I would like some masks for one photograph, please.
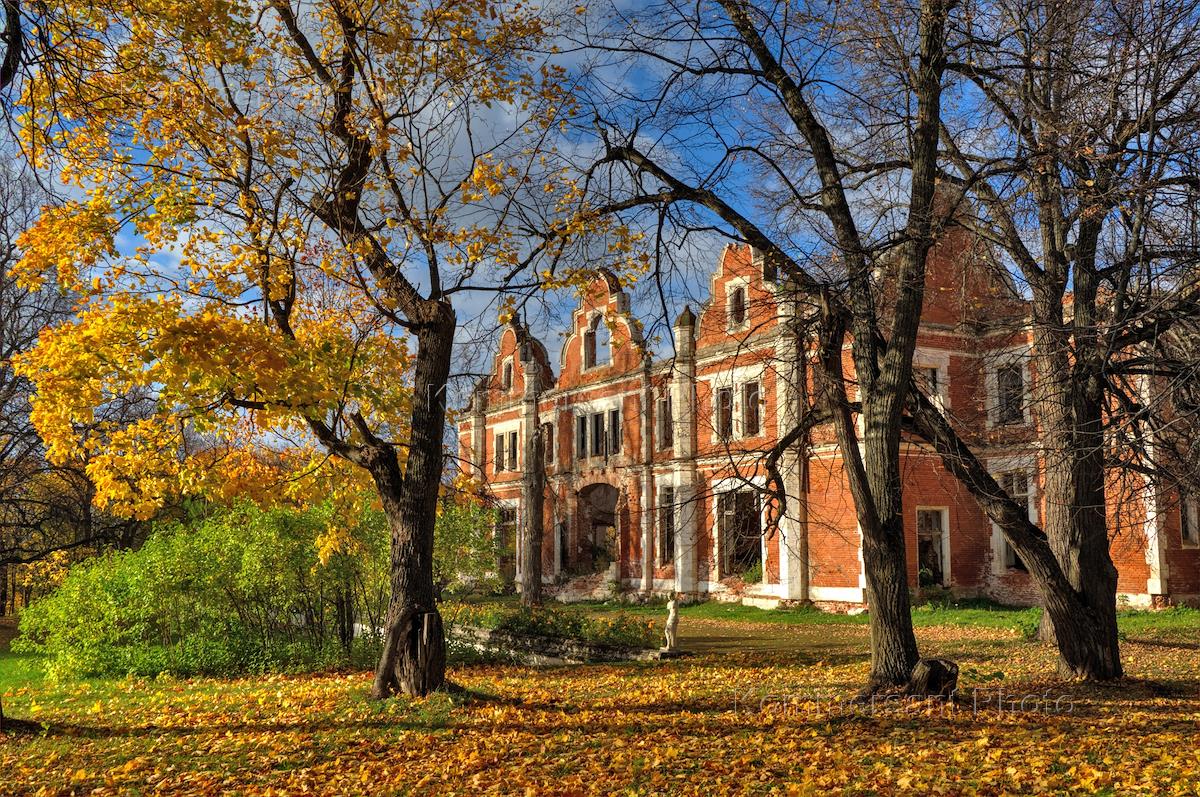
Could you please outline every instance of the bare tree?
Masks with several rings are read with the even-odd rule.
[[[856,91],[854,76],[841,70],[859,32],[839,23],[836,6],[786,3],[755,4],[724,0],[716,4],[660,4],[636,19],[620,20],[624,31],[588,41],[592,48],[641,60],[662,77],[640,92],[597,112],[605,152],[593,175],[603,174],[611,212],[649,207],[692,229],[719,228],[759,249],[766,262],[817,308],[820,344],[819,395],[840,443],[861,532],[871,612],[872,665],[868,690],[907,682],[919,655],[911,623],[900,488],[900,440],[924,291],[925,259],[940,221],[934,204],[946,23],[955,3],[928,0],[909,10],[914,28],[911,65],[914,114],[866,122],[841,113]],[[870,179],[845,161],[839,141],[844,135],[869,136],[874,125],[902,143],[905,177],[884,186],[895,198],[886,211],[857,213],[850,192]],[[748,171],[770,175],[777,197],[756,206],[739,190],[738,176]],[[833,268],[815,270],[808,256],[814,244],[834,248]],[[776,130],[742,127],[744,107],[756,107],[755,118],[775,120]],[[849,336],[854,375],[848,373],[841,352]],[[890,288],[886,310],[876,284],[881,275]],[[862,418],[861,440],[854,416]]]
[[[1027,327],[1032,338],[1033,408],[1044,475],[1044,517],[1040,528],[996,485],[967,442],[923,402],[915,414],[943,457],[1001,529],[1039,583],[1046,604],[1043,637],[1058,640],[1061,674],[1092,679],[1121,676],[1115,611],[1117,576],[1109,551],[1111,520],[1107,515],[1106,482],[1113,466],[1139,468],[1154,475],[1144,446],[1111,446],[1114,435],[1142,441],[1164,405],[1145,402],[1143,390],[1164,364],[1147,362],[1145,344],[1160,339],[1172,324],[1196,317],[1198,295],[1191,274],[1197,261],[1194,155],[1200,127],[1200,17],[1194,4],[1084,0],[1051,3],[1021,0],[975,4],[949,69],[964,79],[964,100],[946,118],[943,136],[949,179],[969,190],[979,213],[965,224],[1004,253],[998,267],[1017,275],[1029,292]]]

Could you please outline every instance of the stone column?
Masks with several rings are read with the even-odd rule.
[[[1157,602],[1166,600],[1165,596],[1169,596],[1169,569],[1167,557],[1167,542],[1164,538],[1163,519],[1160,508],[1160,494],[1157,486],[1149,475],[1144,475],[1144,532],[1146,536],[1146,545],[1145,556],[1149,571],[1146,587],[1152,606]],[[1151,382],[1148,377],[1142,377],[1139,386],[1144,406],[1154,406],[1153,402],[1160,397],[1153,396]],[[1154,453],[1152,444],[1147,440],[1144,444],[1148,456],[1153,460]],[[1181,500],[1179,508],[1180,513],[1186,512],[1187,508]]]
[[[486,423],[487,381],[485,377],[477,386],[471,399],[472,441],[472,456],[471,461],[474,477],[482,483],[486,481],[486,444],[487,434]]]
[[[643,360],[641,403],[642,480],[641,489],[642,565],[642,576],[641,592],[648,594],[653,590],[654,531],[657,501],[654,492],[653,467],[654,439],[654,407],[651,380],[651,357],[647,352]]]
[[[528,346],[528,356],[522,362],[525,381],[522,403],[524,432],[524,458],[522,478],[521,536],[518,554],[522,603],[529,605],[540,603],[542,583],[542,550],[544,515],[545,474],[544,463],[544,445],[541,432],[538,405],[541,389],[541,369],[532,353],[532,346]]]
[[[699,515],[697,510],[698,484],[696,457],[695,378],[696,362],[695,351],[696,319],[690,308],[686,307],[674,323],[676,353],[671,383],[673,426],[675,497],[677,508],[675,530],[675,590],[686,595],[694,595],[698,590],[697,553]]]
[[[779,468],[783,479],[786,497],[785,511],[778,523],[780,598],[805,601],[809,599],[809,565],[808,546],[805,439],[801,439],[785,450],[779,460]],[[777,437],[782,437],[801,422],[807,409],[807,382],[806,351],[800,329],[799,309],[794,297],[781,297],[780,305],[783,316],[782,330],[777,350],[779,354],[779,385],[778,390]]]

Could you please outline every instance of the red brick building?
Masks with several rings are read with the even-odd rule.
[[[527,435],[541,430],[546,439],[542,571],[546,583],[627,589],[734,597],[768,606],[785,599],[860,605],[864,600],[861,542],[841,457],[830,430],[818,426],[808,442],[783,449],[779,462],[788,497],[784,515],[763,498],[765,454],[799,418],[806,404],[809,347],[798,330],[802,311],[785,296],[748,247],[726,246],[711,277],[710,298],[697,317],[686,308],[674,324],[676,356],[660,362],[644,355],[636,325],[629,323],[629,299],[614,280],[600,279],[576,310],[555,369],[544,346],[516,322],[501,333],[491,375],[479,384],[459,426],[460,458],[488,488],[500,509],[499,540],[510,552],[501,567],[518,580],[514,544],[522,518],[520,497]],[[984,254],[970,234],[956,229],[945,235],[930,257],[924,315],[914,364],[957,425],[1014,497],[1024,496],[1035,519],[1041,512],[1038,440],[1027,394],[1031,379],[1028,336],[1022,329],[1024,305],[1014,290],[979,265]],[[963,487],[942,468],[936,454],[915,440],[903,443],[904,499],[911,584],[1018,604],[1037,602],[1037,591],[1020,561]],[[1112,548],[1122,599],[1135,606],[1200,599],[1200,520],[1195,503],[1149,488],[1139,475],[1114,474],[1110,490]]]

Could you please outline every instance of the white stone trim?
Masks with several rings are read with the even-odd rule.
[[[1153,596],[1148,593],[1117,593],[1117,607],[1126,606],[1139,609],[1148,609],[1153,607]]]
[[[865,596],[864,587],[833,587],[809,586],[810,599],[817,602],[829,602],[863,604]]]
[[[950,351],[946,350],[923,347],[917,347],[914,353],[913,362],[914,369],[925,369],[932,368],[937,370],[938,392],[930,398],[940,409],[945,410],[950,408],[949,375]]]
[[[864,550],[864,537],[861,526],[861,523],[856,520],[855,531],[857,535],[857,559],[859,568],[858,579],[858,587],[865,596],[868,584],[867,583]]]
[[[759,437],[766,432],[766,392],[765,383],[766,363],[757,363],[699,376],[696,381],[708,384],[712,413],[710,427],[710,443],[715,444],[726,442],[718,433],[717,412],[717,393],[719,389],[731,389],[733,398],[731,440],[745,439],[744,424],[745,412],[743,392],[744,386],[751,383],[757,383],[759,390]]]
[[[493,472],[515,473],[520,471],[524,464],[523,459],[524,450],[523,439],[523,419],[514,419],[509,421],[500,423],[487,427],[492,437],[492,456]],[[517,444],[515,457],[516,469],[510,469],[506,468],[502,471],[495,467],[495,440],[497,435],[504,435],[506,440],[506,462],[508,458],[508,437],[512,432],[516,433]]]
[[[613,409],[623,409],[623,398],[627,395],[636,395],[632,390],[628,393],[572,403],[567,409],[574,415],[590,415],[597,412],[607,412]]]
[[[743,600],[750,598],[786,599],[787,596],[782,588],[782,584],[761,582],[753,585],[747,585],[747,591],[743,596]]]
[[[736,333],[748,331],[751,326],[751,314],[750,288],[751,280],[746,276],[733,276],[727,278],[725,282],[724,301],[725,330],[730,333]],[[734,291],[739,288],[743,291],[743,322],[735,325],[731,322],[729,313],[731,297]]]
[[[1146,540],[1145,557],[1149,571],[1146,583],[1147,594],[1168,594],[1169,569],[1163,535],[1164,530],[1163,517],[1160,508],[1160,495],[1150,475],[1144,474],[1143,479],[1146,492],[1144,524],[1143,528]],[[1143,376],[1139,381],[1139,390],[1147,407],[1152,399],[1149,379]],[[1147,453],[1153,461],[1153,443],[1147,443]]]

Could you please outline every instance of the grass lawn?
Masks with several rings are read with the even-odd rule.
[[[1012,630],[1031,636],[1037,631],[1042,609],[1035,608],[1003,606],[986,600],[966,599],[949,603],[927,603],[913,607],[912,615],[915,627],[955,626]],[[865,614],[853,615],[824,612],[808,606],[789,609],[766,610],[740,604],[710,601],[684,606],[680,610],[681,617],[687,618],[790,625],[868,625],[869,619]],[[1152,635],[1200,634],[1200,610],[1182,607],[1158,611],[1123,610],[1117,614],[1120,633],[1127,636],[1148,633]],[[629,605],[612,602],[572,604],[569,608],[596,613],[623,611],[640,615],[665,617],[665,603],[657,601],[642,605]]]
[[[1196,663],[1198,612],[1123,616],[1126,682],[1100,687],[1055,682],[1053,649],[1022,638],[1020,613],[977,606],[958,610],[916,610],[923,653],[954,658],[962,667],[961,692],[969,699],[958,706],[904,705],[849,706],[845,701],[865,679],[868,629],[861,618],[832,618],[803,611],[775,613],[714,604],[684,609],[680,631],[686,658],[657,664],[562,667],[478,666],[453,668],[450,676],[468,695],[368,703],[369,673],[184,680],[116,679],[57,684],[42,682],[37,660],[0,653],[0,689],[7,714],[45,723],[40,736],[0,738],[0,794],[100,794],[156,793],[403,794],[1027,794],[1034,793],[1195,794],[1200,771],[1200,668]],[[1011,700],[1029,694],[1024,710]]]

